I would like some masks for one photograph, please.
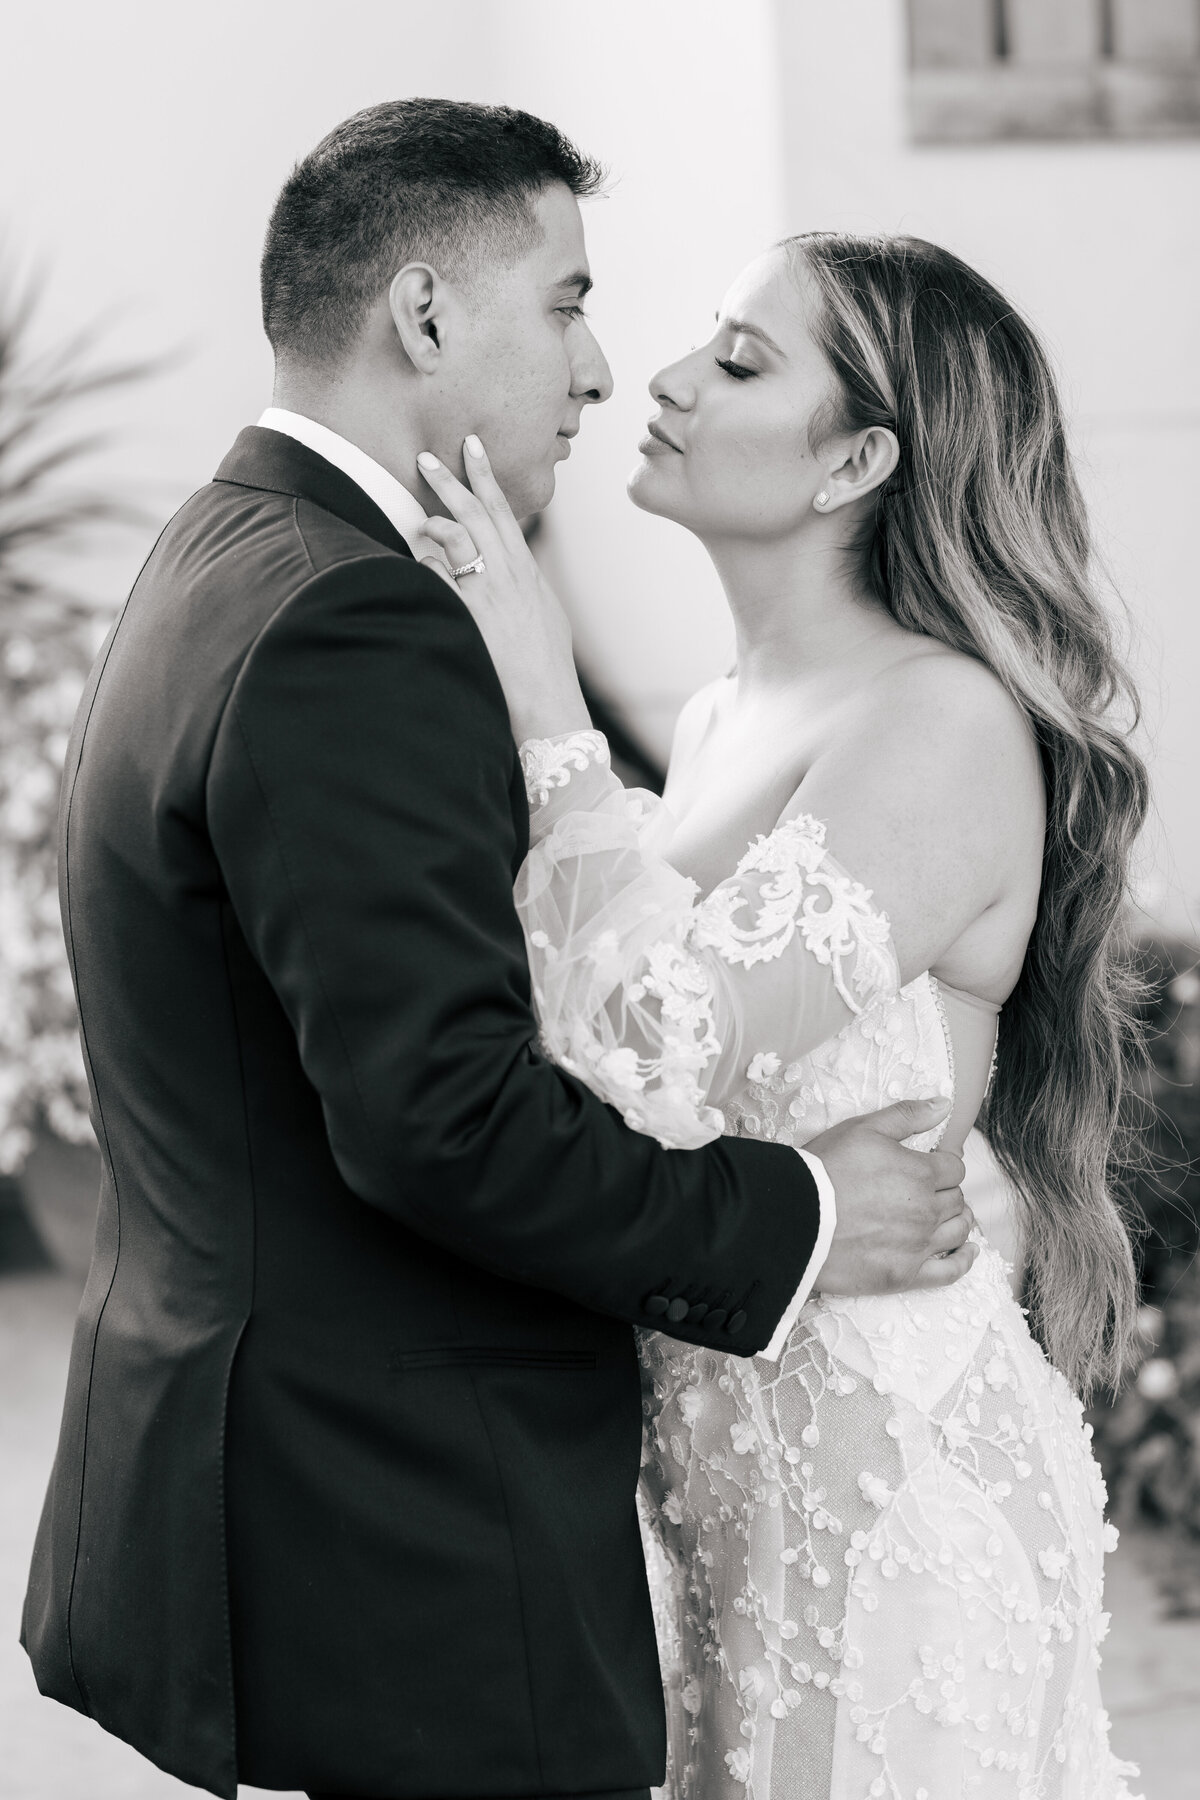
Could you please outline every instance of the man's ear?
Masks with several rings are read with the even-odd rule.
[[[389,291],[389,308],[401,345],[417,372],[431,374],[437,370],[441,358],[447,310],[447,295],[445,285],[431,266],[415,263],[406,265],[393,278]]]
[[[879,488],[891,475],[899,462],[900,450],[896,434],[887,426],[873,426],[856,433],[846,446],[846,454],[843,461],[830,470],[825,486],[829,499],[820,509],[824,513],[860,499]]]

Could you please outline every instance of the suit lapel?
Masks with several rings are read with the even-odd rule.
[[[342,519],[393,551],[412,559],[412,550],[374,501],[347,475],[306,446],[280,432],[255,426],[243,429],[215,475],[214,481],[303,498]],[[523,775],[514,747],[514,768],[509,792],[518,840],[512,870],[514,881],[529,847],[529,822]]]
[[[303,498],[347,522],[388,548],[411,558],[411,549],[375,502],[347,475],[313,450],[276,430],[255,426],[242,430],[213,480]]]

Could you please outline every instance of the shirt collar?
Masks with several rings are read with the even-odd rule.
[[[282,408],[268,407],[257,421],[259,427],[273,430],[296,440],[339,469],[360,487],[378,507],[410,548],[426,523],[427,515],[415,497],[387,470],[358,447],[327,427],[303,415]]]

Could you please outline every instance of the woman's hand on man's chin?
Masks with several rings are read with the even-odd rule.
[[[591,724],[575,670],[569,621],[528,547],[477,437],[469,436],[464,443],[464,462],[470,486],[464,486],[430,451],[417,458],[423,478],[452,517],[429,517],[421,536],[435,548],[418,559],[453,586],[475,620],[501,680],[516,743],[590,728]]]

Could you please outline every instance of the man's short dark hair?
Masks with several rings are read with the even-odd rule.
[[[358,113],[335,128],[297,165],[280,193],[269,224],[261,267],[263,323],[275,354],[316,364],[335,362],[355,342],[368,313],[399,268],[412,261],[428,263],[448,280],[469,280],[489,263],[512,265],[538,240],[534,201],[550,185],[563,182],[577,198],[600,192],[605,172],[548,122],[513,108],[419,97],[382,103]]]

